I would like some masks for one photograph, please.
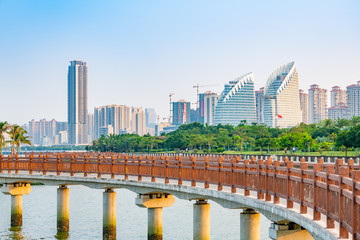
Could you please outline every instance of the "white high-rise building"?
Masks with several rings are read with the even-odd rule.
[[[218,95],[215,93],[208,91],[207,90],[204,94],[204,106],[203,104],[204,111],[203,109],[204,117],[204,124],[212,125],[214,124],[215,110],[218,99]]]
[[[131,121],[131,125],[132,133],[142,136],[145,134],[146,134],[146,128],[145,113],[141,107],[140,108],[132,107]]]
[[[302,116],[302,122],[307,124],[308,122],[308,94],[307,94],[302,90],[300,88],[299,92],[300,104],[300,108]]]
[[[308,98],[309,106],[309,113],[308,117],[309,121],[310,124],[314,123],[318,123],[323,120],[327,118],[327,90],[325,89],[321,89],[317,84],[313,84],[312,86],[311,84],[309,91],[308,90],[309,100]]]
[[[88,144],[87,123],[87,117],[88,113],[87,104],[87,72],[88,68],[87,67],[86,62],[75,60],[70,62],[70,65],[68,69],[68,142],[73,145],[84,144]]]
[[[358,81],[357,84],[354,84],[347,87],[347,99],[348,115],[350,119],[353,116],[360,116],[360,81]]]
[[[302,118],[300,109],[299,88],[298,75],[294,61],[280,67],[275,70],[269,77],[264,89],[264,99],[263,116],[263,120],[265,124],[271,127],[276,127],[285,128],[295,126],[301,122]]]
[[[342,90],[339,86],[334,86],[330,92],[331,100],[330,98],[331,106],[332,107],[346,106],[347,100],[347,94],[346,90]]]
[[[256,91],[255,90],[256,106],[256,115],[257,123],[261,124],[261,123],[265,122],[263,120],[263,109],[264,103],[263,105],[264,99],[264,89],[263,87]]]

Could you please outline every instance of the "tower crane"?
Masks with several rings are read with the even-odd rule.
[[[172,97],[174,94],[175,93],[171,93],[169,94],[170,104],[170,112],[169,119],[169,123],[171,123],[172,115]]]

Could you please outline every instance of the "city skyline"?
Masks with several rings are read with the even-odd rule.
[[[297,64],[300,89],[307,89],[310,85],[315,83],[326,89],[338,84],[343,89],[359,80],[360,72],[358,55],[360,51],[360,31],[358,27],[360,17],[357,13],[360,3],[356,1],[341,3],[334,1],[302,1],[301,3],[275,2],[246,2],[230,1],[226,3],[203,1],[196,2],[184,1],[180,3],[149,2],[127,3],[112,1],[104,3],[75,1],[71,8],[67,8],[65,3],[54,1],[50,3],[41,2],[29,3],[25,1],[0,1],[0,26],[5,37],[0,40],[0,78],[3,82],[4,89],[11,89],[16,81],[19,86],[16,93],[22,97],[0,103],[2,113],[1,118],[12,123],[24,124],[31,119],[52,118],[62,121],[66,121],[66,68],[69,60],[78,59],[87,62],[89,67],[89,109],[99,106],[115,104],[153,108],[163,117],[168,117],[168,93],[174,92],[173,100],[184,99],[191,102],[196,102],[196,91],[191,87],[196,84],[209,84],[218,85],[207,89],[219,94],[224,83],[229,79],[234,79],[242,73],[250,71],[255,72],[255,90],[264,86],[269,72],[280,64],[294,60]],[[2,95],[6,99],[12,99],[11,91],[3,91]],[[79,28],[71,22],[81,18],[83,27]],[[283,14],[276,15],[267,9],[276,9]],[[17,16],[16,21],[8,21],[13,16]],[[73,37],[83,39],[74,43]],[[285,40],[285,36],[291,36],[291,41]]]

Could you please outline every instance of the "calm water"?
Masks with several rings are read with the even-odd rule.
[[[56,239],[56,187],[52,186],[33,186],[31,194],[23,196],[23,227],[19,229],[10,229],[10,196],[0,193],[0,239]],[[90,189],[82,186],[69,186],[70,192],[70,230],[68,239],[102,239],[102,194],[103,190]],[[117,189],[117,239],[130,239],[140,240],[147,238],[147,210],[136,206],[135,203],[136,194],[128,190],[122,189]],[[164,239],[178,240],[185,239],[192,239],[192,208],[193,202],[177,199],[171,208],[164,208],[163,213],[163,229]],[[211,239],[239,239],[240,225],[240,215],[241,210],[234,210],[226,209],[214,202],[210,201],[211,207]],[[261,216],[261,239],[269,239],[268,234],[268,230],[270,223],[265,217]]]

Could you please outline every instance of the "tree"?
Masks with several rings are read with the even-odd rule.
[[[11,154],[14,155],[15,155],[15,144],[17,147],[17,153],[19,153],[19,149],[21,144],[23,143],[26,144],[31,145],[31,143],[28,136],[27,135],[27,131],[17,125],[12,125],[14,126],[11,126],[9,131],[8,132],[9,136],[10,135],[12,147],[11,150]]]
[[[5,136],[5,132],[6,134],[9,129],[10,129],[11,125],[9,125],[6,121],[4,122],[0,122],[0,155],[2,155],[3,149],[6,145]]]

